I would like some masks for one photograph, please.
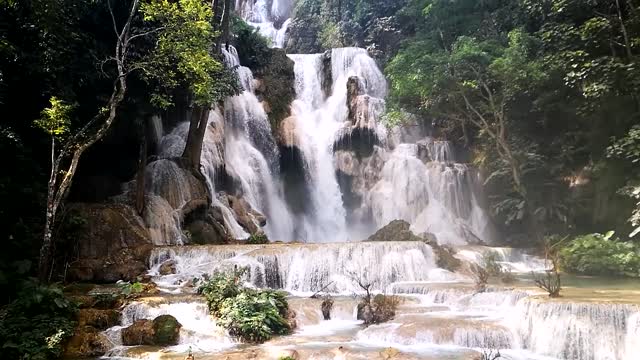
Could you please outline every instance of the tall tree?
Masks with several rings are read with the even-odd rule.
[[[114,54],[110,60],[115,62],[117,74],[115,79],[111,96],[105,106],[63,146],[52,165],[51,175],[48,184],[46,218],[43,235],[43,241],[40,253],[38,276],[41,281],[48,281],[51,267],[52,239],[52,232],[56,221],[57,211],[61,204],[66,198],[82,154],[90,147],[106,135],[116,117],[118,109],[124,99],[127,89],[127,79],[130,73],[136,66],[130,62],[130,48],[132,41],[145,35],[146,33],[132,34],[132,25],[140,3],[139,0],[133,0],[129,13],[123,26],[119,28],[112,10],[113,27],[117,37]]]

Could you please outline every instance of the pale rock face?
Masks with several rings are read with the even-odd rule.
[[[300,143],[296,128],[297,120],[294,116],[289,116],[283,120],[280,124],[278,131],[279,131],[279,143],[284,146],[291,147],[299,147]]]

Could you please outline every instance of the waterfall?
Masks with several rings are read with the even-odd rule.
[[[249,69],[239,65],[239,59],[235,48],[230,47],[229,51],[223,50],[227,65],[235,67],[244,89],[243,93],[225,100],[225,119],[230,128],[225,131],[225,162],[227,171],[235,178],[239,180],[245,200],[255,209],[267,216],[265,231],[270,239],[275,240],[289,241],[294,240],[292,216],[283,199],[283,190],[281,185],[274,175],[278,170],[279,155],[267,116],[262,105],[253,92],[253,75]]]
[[[438,242],[442,244],[461,245],[479,240],[491,240],[489,230],[489,220],[479,204],[475,192],[476,173],[465,164],[454,163],[453,152],[449,142],[428,140],[423,144],[400,144],[394,149],[380,174],[380,180],[367,195],[368,204],[371,208],[376,225],[380,227],[395,219],[402,219],[411,223],[416,233],[428,232],[436,235]]]
[[[501,326],[480,321],[459,320],[432,317],[421,321],[409,321],[401,323],[390,323],[371,326],[358,333],[357,340],[364,343],[390,346],[405,345],[420,345],[429,344],[452,345],[473,348],[510,348],[514,340],[509,330]]]
[[[293,7],[293,0],[236,0],[235,9],[248,24],[258,29],[261,34],[271,41],[272,46],[280,48],[284,47],[286,31],[290,22],[289,17]]]
[[[326,98],[323,88],[324,74],[329,69],[324,69],[323,54],[303,55],[288,55],[295,63],[294,69],[296,77],[295,85],[297,97],[292,106],[296,135],[307,167],[312,203],[311,215],[300,220],[306,226],[302,232],[306,241],[321,242],[350,239],[349,230],[346,224],[346,213],[343,203],[341,191],[336,178],[333,149],[340,136],[348,126],[347,83],[350,77],[357,77],[361,81],[366,96],[382,98],[386,93],[386,80],[376,65],[364,49],[354,48],[332,49],[331,56],[332,91]],[[383,101],[377,98],[378,103]]]

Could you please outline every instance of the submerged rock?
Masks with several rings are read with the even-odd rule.
[[[166,275],[175,274],[176,272],[176,262],[173,260],[168,260],[161,265],[158,271],[160,275]]]

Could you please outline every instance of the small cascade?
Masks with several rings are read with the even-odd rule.
[[[357,340],[364,343],[379,344],[388,346],[407,345],[427,345],[425,344],[453,345],[471,348],[511,348],[514,341],[511,332],[507,329],[501,326],[487,322],[472,320],[449,319],[434,317],[416,320],[408,319],[400,319],[400,322],[395,322],[371,326],[359,332],[357,336]]]
[[[485,254],[490,253],[496,258],[498,263],[505,269],[517,273],[526,273],[543,271],[549,268],[551,264],[540,257],[529,254],[526,249],[520,249],[500,247],[472,246],[464,246],[458,249],[456,256],[460,259],[484,266],[484,258]]]
[[[253,26],[258,29],[261,34],[271,41],[271,46],[281,48],[284,46],[286,32],[290,21],[289,17],[293,8],[293,0],[236,0],[235,9],[239,14],[248,24]]]
[[[122,311],[121,324],[106,331],[110,339],[119,339],[121,330],[131,325],[136,321],[144,319],[151,320],[161,315],[173,315],[181,325],[179,344],[169,349],[176,352],[184,352],[190,348],[196,352],[204,352],[217,351],[234,346],[236,342],[228,335],[224,329],[216,325],[215,321],[209,314],[207,306],[204,302],[184,302],[151,304],[143,302],[131,302]],[[111,351],[114,356],[120,353],[126,354],[126,348],[116,348]]]
[[[395,282],[429,280],[429,269],[436,269],[434,255],[429,245],[419,242],[361,242],[359,243],[338,243],[315,245],[292,244],[288,245],[183,247],[168,249],[155,249],[151,259],[151,269],[157,269],[162,262],[170,259],[175,261],[177,274],[164,277],[159,276],[154,280],[166,289],[179,289],[181,285],[188,284],[193,278],[238,266],[250,268],[246,280],[255,286],[277,288],[293,292],[309,293],[322,290],[327,292],[352,294],[363,292],[357,283],[372,284],[372,289],[382,291]],[[151,275],[157,275],[157,271],[152,270]]]
[[[625,352],[625,356],[624,360],[631,360],[636,358],[640,347],[640,311],[633,314],[627,318],[627,328],[625,338],[624,346]]]
[[[628,359],[637,357],[636,339],[629,339],[629,335],[637,334],[638,327],[638,313],[639,307],[635,305],[596,303],[576,303],[528,298],[520,302],[513,313],[512,326],[517,332],[523,347],[537,353],[564,359],[583,360],[605,360]]]

